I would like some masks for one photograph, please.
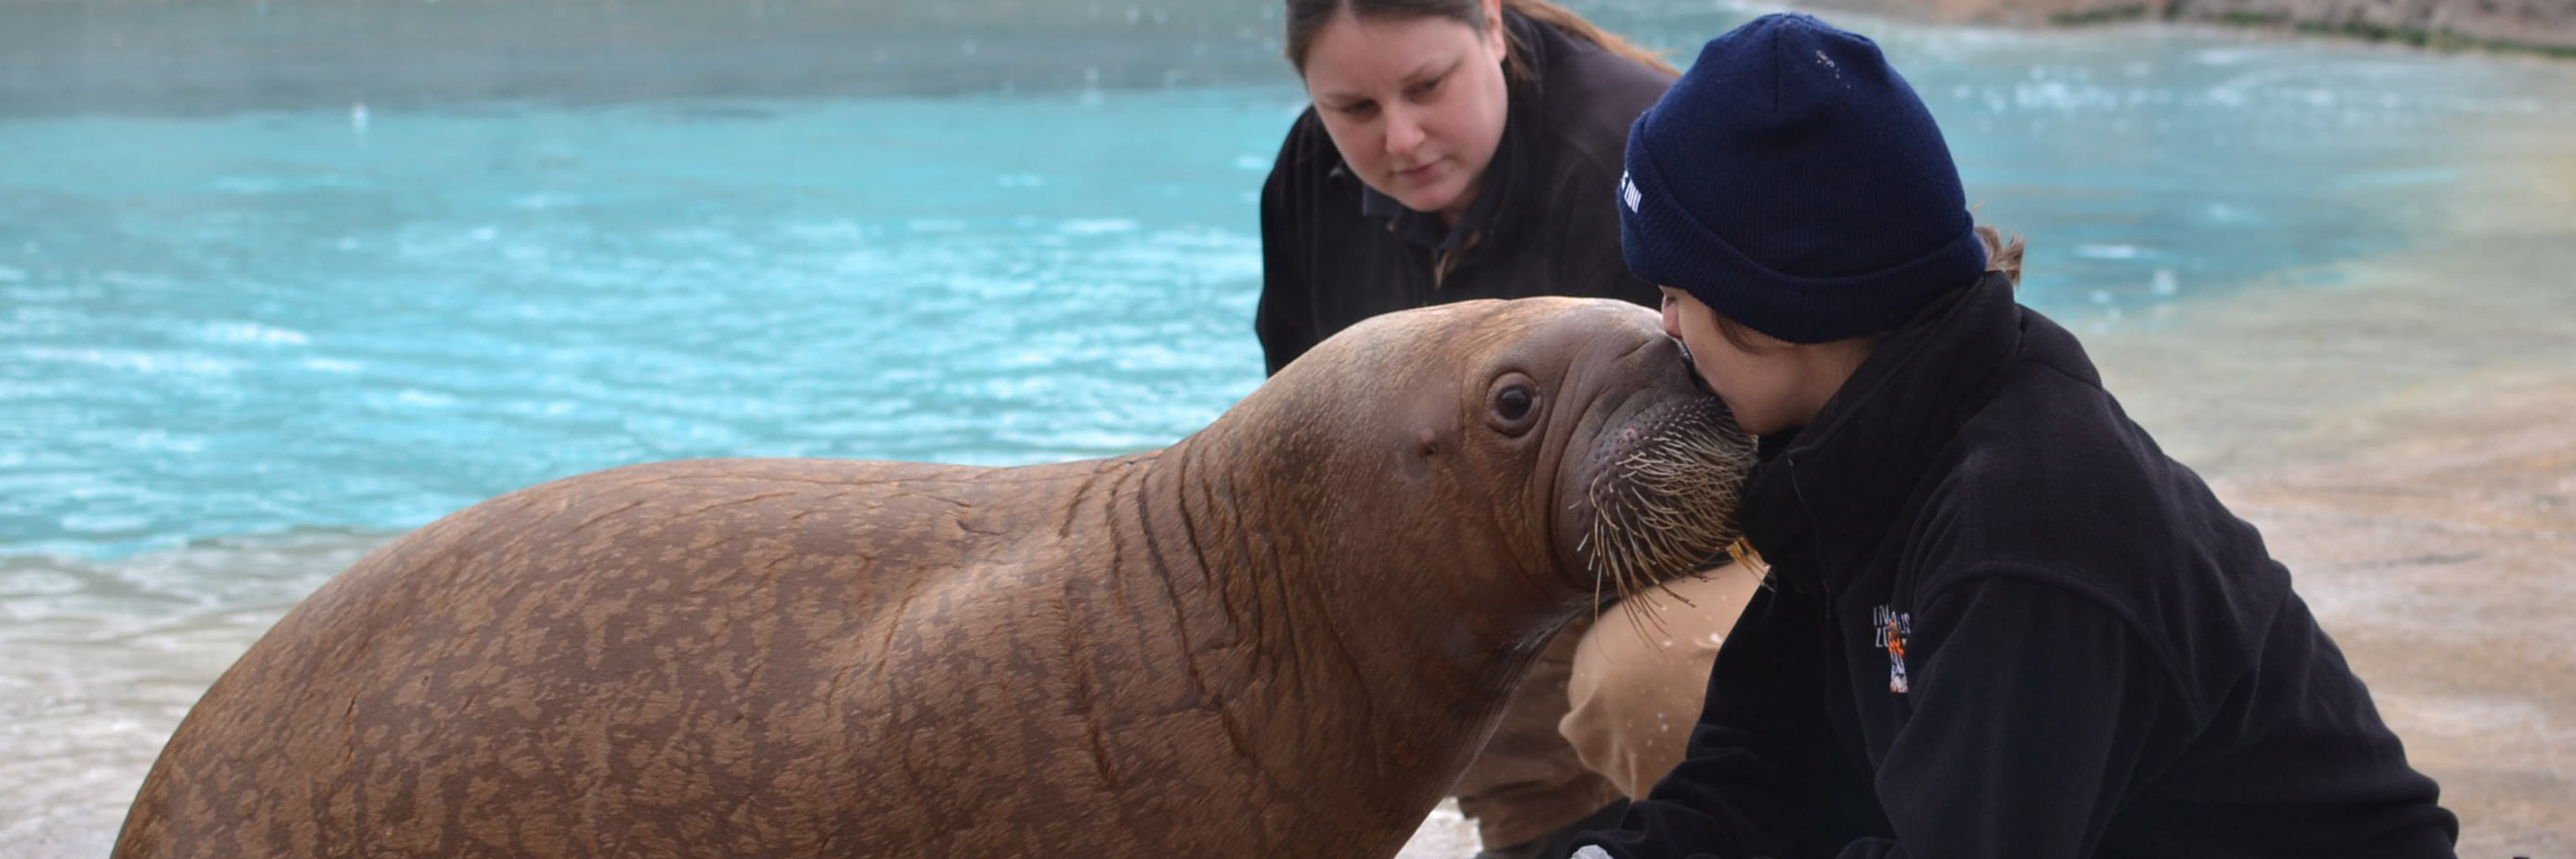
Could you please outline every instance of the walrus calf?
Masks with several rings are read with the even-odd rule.
[[[318,589],[219,678],[178,729],[142,786],[116,845],[116,856],[887,856],[1391,856],[1473,754],[1535,649],[1608,590],[1631,593],[1694,569],[1734,540],[1732,501],[1751,447],[1717,401],[1696,389],[1653,312],[1609,300],[1530,299],[1449,305],[1373,319],[1323,343],[1198,433],[1156,453],[1013,469],[823,460],[703,460],[633,466],[560,480],[483,502],[394,540]]]

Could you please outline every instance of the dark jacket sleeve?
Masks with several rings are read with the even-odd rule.
[[[1263,281],[1254,326],[1265,355],[1266,373],[1274,374],[1314,345],[1318,339],[1312,331],[1311,286],[1304,265],[1307,237],[1302,234],[1303,215],[1298,208],[1306,202],[1298,183],[1300,136],[1306,133],[1308,121],[1302,117],[1288,135],[1261,192],[1260,225],[1263,254]]]
[[[1969,579],[1936,595],[1917,614],[1916,638],[1909,649],[1912,713],[1895,735],[1875,778],[1876,794],[1898,838],[1858,841],[1845,847],[1842,857],[1972,856],[2002,858],[2092,856],[2127,787],[2142,782],[2141,763],[2158,719],[2189,717],[2164,663],[2125,620],[2102,603],[2057,586],[2013,575]]]
[[[1642,799],[1631,804],[1619,830],[1586,833],[1577,842],[1596,844],[1618,859],[1661,859],[1710,855],[1731,858],[1778,855],[1817,826],[1821,767],[1833,758],[1821,708],[1829,674],[1823,636],[1829,633],[1821,599],[1765,587],[1751,599],[1722,646],[1713,667],[1703,711],[1686,746],[1683,760]]]

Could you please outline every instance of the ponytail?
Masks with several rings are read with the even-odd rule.
[[[2024,239],[2016,235],[2007,242],[1997,229],[1991,226],[1977,225],[1974,231],[1985,247],[1988,260],[1985,271],[2004,273],[2016,287],[2021,279],[2022,263],[2025,247]]]

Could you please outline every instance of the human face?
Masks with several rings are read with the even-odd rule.
[[[1794,344],[1740,327],[1741,344],[1720,329],[1718,313],[1685,291],[1663,286],[1663,328],[1667,334],[1683,341],[1694,369],[1729,408],[1743,429],[1759,436],[1805,426],[1859,366],[1870,353],[1871,343],[1865,337],[1817,344]]]
[[[1361,18],[1345,9],[1319,30],[1305,57],[1305,84],[1315,108],[1340,155],[1364,183],[1416,211],[1436,213],[1453,226],[1474,201],[1503,131],[1508,100],[1502,67],[1505,51],[1498,0],[1486,0],[1483,30],[1445,17]]]

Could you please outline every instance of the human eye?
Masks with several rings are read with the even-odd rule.
[[[1345,116],[1357,119],[1362,119],[1376,112],[1377,105],[1374,101],[1362,100],[1336,106],[1332,109]]]
[[[1446,74],[1421,82],[1408,88],[1408,96],[1418,101],[1427,99],[1436,94],[1446,78]]]

